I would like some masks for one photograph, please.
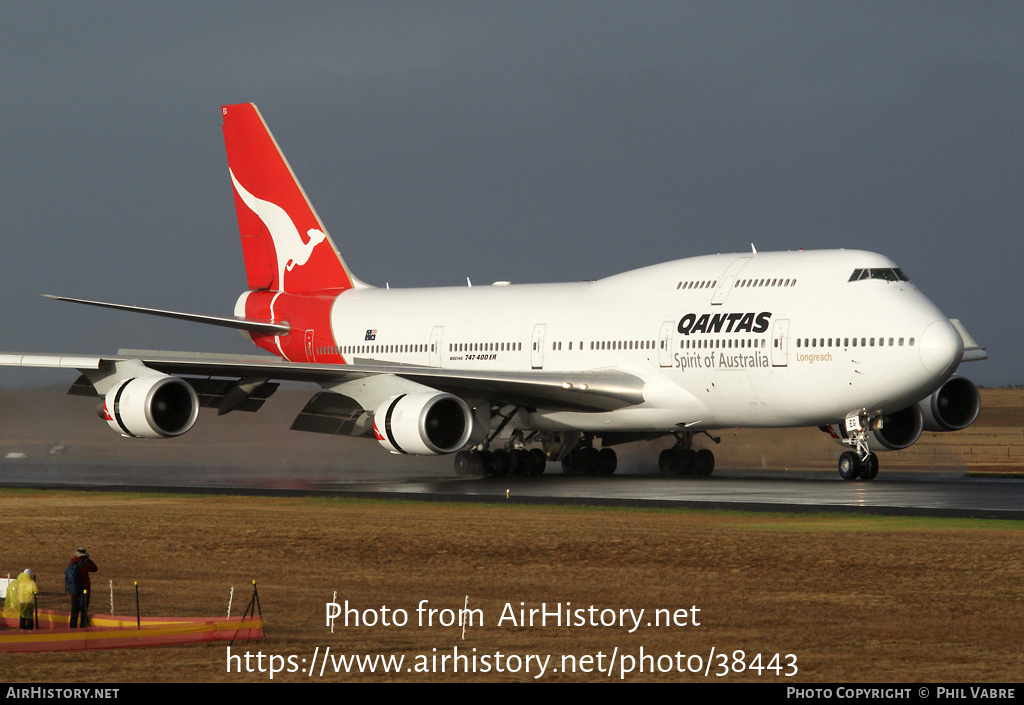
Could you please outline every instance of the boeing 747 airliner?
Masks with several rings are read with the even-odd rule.
[[[616,468],[615,444],[665,436],[676,440],[657,460],[663,474],[709,475],[715,467],[712,451],[692,448],[694,436],[721,428],[818,426],[848,448],[837,462],[842,478],[870,480],[879,472],[876,452],[910,447],[924,430],[955,431],[972,424],[979,411],[979,392],[972,382],[954,374],[962,362],[988,357],[957,321],[948,319],[886,256],[851,250],[723,254],[684,258],[588,282],[415,289],[375,288],[359,280],[345,263],[254,104],[223,106],[223,130],[248,282],[231,316],[210,316],[59,297],[72,301],[235,328],[267,354],[248,357],[126,351],[108,357],[0,353],[0,364],[79,369],[82,374],[70,392],[100,396],[99,412],[114,431],[128,437],[164,438],[182,435],[195,425],[200,407],[255,412],[283,380],[309,382],[321,387],[291,425],[296,430],[372,438],[391,453],[422,455],[454,453],[459,474],[542,473],[550,460],[572,474],[611,474]],[[852,304],[837,315],[837,301]]]

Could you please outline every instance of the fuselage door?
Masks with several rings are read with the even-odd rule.
[[[428,352],[428,364],[432,367],[441,367],[441,348],[443,333],[443,326],[435,326],[432,330]]]
[[[661,367],[668,367],[672,366],[672,354],[670,344],[671,344],[672,332],[676,325],[675,321],[664,321],[660,331],[658,347],[659,362]]]
[[[711,300],[711,305],[720,305],[724,303],[728,296],[739,272],[752,258],[751,256],[739,257],[731,263],[724,273],[717,286]]]
[[[772,363],[773,367],[788,366],[788,337],[789,319],[778,319],[774,321],[772,331]]]
[[[305,343],[306,360],[311,363],[316,362],[314,351],[314,330],[307,330],[305,333],[304,343]]]
[[[544,340],[546,324],[537,324],[534,328],[532,337],[531,356],[531,365],[533,369],[543,369],[543,358]]]

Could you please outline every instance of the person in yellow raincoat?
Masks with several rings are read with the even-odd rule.
[[[21,629],[35,629],[34,615],[35,597],[38,592],[34,572],[26,568],[15,580],[8,585],[4,607],[4,615],[13,617],[16,612],[20,618],[19,624]]]

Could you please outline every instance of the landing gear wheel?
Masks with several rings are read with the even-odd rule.
[[[525,475],[530,474],[530,461],[528,453],[525,449],[516,449],[509,452],[511,467],[510,471],[512,475]]]
[[[489,473],[489,465],[484,462],[484,458],[480,452],[472,451],[459,451],[455,457],[455,473],[461,477],[479,477]]]
[[[512,460],[509,452],[501,449],[492,452],[491,467],[491,471],[493,475],[501,477],[507,476],[511,473],[512,467]]]
[[[679,457],[679,461],[680,474],[685,475],[693,475],[696,466],[697,452],[691,448],[689,448],[678,452]]]
[[[582,459],[578,450],[571,450],[561,461],[562,468],[564,474],[574,476],[582,474],[583,470],[583,464]]]
[[[485,475],[496,475],[496,468],[492,452],[488,450],[484,450],[482,451],[476,451],[475,454],[479,459],[481,465],[482,473]]]
[[[659,469],[663,475],[670,476],[693,475],[697,464],[698,453],[691,448],[685,448],[674,447],[663,451],[659,457]],[[710,466],[713,470],[713,455]]]
[[[709,449],[704,448],[697,451],[694,458],[693,469],[694,474],[698,476],[710,476],[714,470],[715,464],[715,460],[713,452]]]
[[[455,454],[454,465],[456,474],[460,477],[468,477],[470,474],[469,451],[461,451]]]
[[[666,449],[661,451],[658,462],[659,470],[663,476],[672,477],[678,475],[678,466],[675,460],[675,456],[674,449]]]
[[[846,451],[839,456],[838,467],[840,475],[843,479],[848,481],[857,479],[861,473],[861,463],[857,453],[850,451]]]
[[[592,447],[581,447],[570,451],[561,462],[565,473],[569,475],[586,475],[591,476],[601,474],[612,474],[608,472],[603,472],[602,459],[601,451]],[[612,473],[615,465],[614,451],[608,450],[612,457],[609,460],[606,454],[605,466],[610,463]]]
[[[547,461],[547,457],[543,450],[539,448],[533,448],[528,451],[528,455],[529,461],[528,466],[530,475],[540,475],[544,473]]]
[[[879,465],[878,457],[875,453],[871,453],[862,461],[861,466],[860,479],[866,481],[872,480],[878,475]]]
[[[613,475],[617,467],[617,456],[614,450],[610,448],[602,448],[599,452],[597,458],[597,466],[598,474],[604,476],[608,476]]]

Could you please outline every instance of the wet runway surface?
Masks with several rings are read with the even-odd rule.
[[[469,479],[412,473],[386,474],[369,470],[322,469],[306,471],[275,468],[249,468],[61,462],[42,462],[26,460],[0,462],[0,485],[10,487],[77,488],[177,492],[236,492],[258,494],[304,494],[401,498],[434,501],[520,502],[568,504],[715,508],[755,511],[830,511],[898,515],[1024,519],[1024,479],[969,477],[954,473],[883,473],[872,482],[844,482],[836,473],[717,470],[710,478],[665,478],[654,475],[618,475],[610,477],[571,477],[556,473],[541,476]]]

